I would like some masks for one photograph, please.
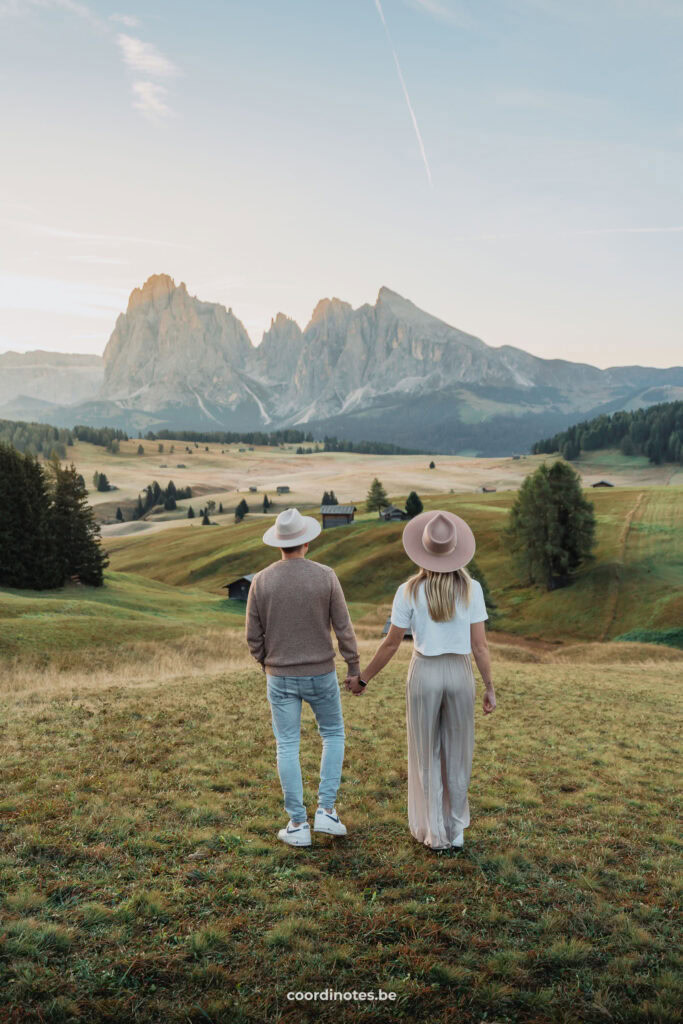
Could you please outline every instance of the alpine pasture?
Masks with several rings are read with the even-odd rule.
[[[175,441],[175,462],[193,462],[185,477],[145,440],[116,456],[83,443],[72,454],[86,480],[102,470],[120,491],[96,495],[104,517],[153,479],[203,492],[179,505],[224,501],[225,514],[210,528],[178,512],[149,516],[138,534],[103,537],[111,561],[104,588],[92,591],[74,584],[55,592],[0,591],[0,739],[3,769],[0,797],[0,1021],[193,1022],[344,1020],[502,1022],[668,1022],[680,1019],[681,988],[677,949],[680,698],[683,651],[667,644],[615,640],[636,630],[655,640],[674,633],[681,621],[681,496],[670,466],[652,467],[606,452],[576,464],[587,485],[605,477],[617,486],[587,491],[596,508],[598,546],[571,587],[546,594],[519,581],[502,533],[518,481],[544,458],[485,460],[423,456],[296,455],[292,451],[188,453]],[[477,693],[471,820],[462,851],[435,853],[415,843],[407,830],[404,679],[411,648],[408,643],[360,699],[343,692],[348,747],[338,805],[350,832],[343,841],[317,836],[310,851],[282,847],[274,837],[284,819],[265,685],[243,642],[243,605],[226,600],[225,582],[263,567],[277,554],[260,544],[267,519],[291,502],[314,513],[324,488],[359,508],[354,525],[324,531],[309,554],[335,567],[347,595],[365,663],[378,644],[395,588],[412,571],[401,545],[402,523],[385,524],[363,510],[364,493],[377,475],[397,506],[416,488],[427,508],[445,507],[468,519],[477,537],[476,561],[496,603],[494,627],[489,634],[498,709],[484,719]],[[309,812],[314,806],[320,746],[312,715],[304,710],[302,761]],[[288,992],[394,992],[393,1001],[296,1001]],[[270,515],[251,513],[239,524],[231,516],[238,494],[258,509],[264,491],[277,503]],[[276,484],[291,485],[291,494],[275,497]]]

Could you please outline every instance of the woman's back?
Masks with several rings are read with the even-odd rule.
[[[408,580],[399,586],[394,597],[391,616],[392,624],[403,629],[411,628],[415,650],[424,655],[434,656],[446,653],[471,654],[470,624],[488,619],[481,583],[472,578],[470,585],[470,601],[468,605],[458,598],[455,603],[455,613],[449,621],[435,622],[430,615],[424,581],[415,588],[412,595],[408,595]]]

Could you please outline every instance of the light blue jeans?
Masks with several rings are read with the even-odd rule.
[[[306,700],[312,708],[322,740],[322,751],[318,797],[319,806],[330,809],[334,807],[341,776],[344,752],[345,734],[337,672],[333,671],[319,676],[295,677],[267,675],[267,694],[271,707],[273,729],[277,750],[277,766],[284,797],[284,807],[293,822],[304,822],[307,817],[303,796],[303,787],[299,755],[302,700]]]

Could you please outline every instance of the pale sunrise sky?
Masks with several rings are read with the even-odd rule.
[[[231,306],[256,342],[279,310],[305,325],[318,298],[336,295],[358,306],[386,285],[447,322],[495,346],[511,344],[539,355],[609,366],[682,364],[683,144],[683,0],[194,0],[149,0],[123,5],[75,0],[0,0],[0,351],[33,349],[101,353],[131,290],[153,273],[168,272],[198,297]]]

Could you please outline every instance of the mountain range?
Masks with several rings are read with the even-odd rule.
[[[256,347],[232,309],[191,296],[183,284],[162,273],[132,291],[126,311],[119,315],[102,357],[38,352],[0,355],[0,417],[64,424],[114,425],[135,432],[165,428],[195,430],[249,430],[294,427],[353,440],[379,440],[432,451],[501,455],[524,450],[535,440],[563,429],[580,419],[683,397],[683,366],[664,369],[636,366],[601,369],[587,364],[536,357],[515,346],[492,347],[434,317],[384,286],[374,303],[355,308],[338,298],[321,299],[305,329],[280,312]]]

